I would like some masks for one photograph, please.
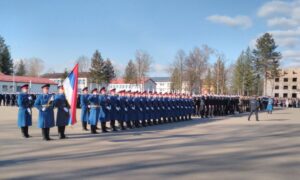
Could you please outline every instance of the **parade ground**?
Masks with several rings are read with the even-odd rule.
[[[66,128],[66,135],[70,138],[62,140],[58,139],[56,127],[51,129],[51,137],[53,141],[43,141],[40,130],[36,126],[37,111],[33,112],[33,125],[30,129],[31,138],[27,139],[22,138],[20,131],[16,126],[17,107],[0,107],[0,179],[108,179],[128,179],[132,180],[151,179],[231,179],[262,179],[266,180],[287,179],[299,179],[300,175],[300,109],[278,109],[271,115],[260,113],[261,122],[252,121],[248,122],[245,114],[236,116],[207,119],[194,119],[189,121],[166,124],[105,134],[92,135],[88,132],[82,132],[80,121],[72,128]]]

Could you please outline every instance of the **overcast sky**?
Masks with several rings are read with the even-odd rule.
[[[300,66],[300,1],[296,0],[284,1],[273,1],[253,0],[249,1],[233,0],[111,0],[7,0],[0,0],[0,15],[1,19],[0,30],[0,35],[4,37],[10,48],[13,59],[37,57],[45,60],[46,70],[50,68],[60,72],[66,67],[71,68],[75,59],[82,55],[90,57],[97,48],[104,58],[110,58],[119,70],[126,65],[129,59],[133,59],[136,49],[146,50],[152,56],[154,61],[153,70],[150,75],[159,76],[167,75],[164,69],[172,62],[177,51],[182,49],[188,52],[194,47],[205,44],[225,54],[229,64],[235,61],[242,50],[254,45],[256,38],[266,32],[271,32],[274,36],[283,55],[282,65],[287,66]],[[211,62],[216,59],[212,57]]]

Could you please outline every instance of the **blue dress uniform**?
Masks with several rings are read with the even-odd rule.
[[[127,127],[131,129],[132,127],[131,120],[130,122],[129,116],[130,118],[129,110],[130,106],[129,105],[129,98],[127,96],[123,96],[122,98],[121,96],[120,103],[121,111],[123,115],[123,120],[126,124]]]
[[[272,114],[273,106],[273,99],[272,98],[268,98],[267,112],[271,114]]]
[[[114,109],[115,107],[116,118],[118,121],[120,125],[121,129],[121,130],[125,130],[124,123],[126,122],[125,119],[125,113],[123,108],[121,108],[121,102],[123,97],[119,96],[116,96],[115,101],[115,105]]]
[[[102,95],[99,95],[100,110],[99,113],[99,120],[101,124],[101,129],[103,133],[109,132],[107,131],[106,122],[108,118],[109,120],[110,115],[108,111],[107,110],[107,95],[100,94]]]
[[[20,93],[17,100],[17,103],[19,107],[18,114],[18,127],[21,128],[22,133],[25,138],[29,138],[30,137],[28,133],[28,126],[31,126],[32,124],[32,115],[31,110],[32,104],[32,100],[31,96],[26,93]]]
[[[133,97],[131,96],[127,98],[128,104],[128,119],[130,122],[130,124],[135,125],[134,123],[135,121],[135,107],[133,99]]]
[[[117,131],[115,124],[115,122],[118,118],[116,107],[116,98],[118,98],[114,95],[108,95],[107,98],[107,110],[109,114],[109,118],[111,118],[106,120],[110,120],[110,125],[113,130],[113,131]]]
[[[69,106],[67,101],[65,95],[61,93],[62,94],[59,94],[55,95],[54,104],[55,107],[57,107],[56,125],[58,128],[58,132],[60,136],[60,139],[62,139],[66,138],[65,133],[65,126],[68,125],[70,118]]]
[[[81,118],[82,126],[83,130],[87,131],[88,129],[87,130],[87,125],[89,117],[89,103],[88,99],[89,95],[87,94],[82,94],[80,97],[81,114]]]
[[[91,132],[92,134],[96,134],[97,133],[96,131],[96,127],[98,122],[100,109],[100,104],[98,95],[94,94],[88,96],[88,100],[90,105],[89,122],[89,123],[91,126]],[[97,89],[95,89],[91,92],[96,91],[97,91]]]
[[[140,128],[139,117],[139,105],[138,98],[136,97],[132,97],[132,107],[131,105],[132,114],[133,122],[134,126],[138,128],[139,126]]]
[[[42,94],[38,96],[34,104],[34,106],[38,109],[39,113],[38,120],[38,127],[42,129],[43,137],[44,140],[50,140],[50,135],[49,135],[51,126],[52,127],[54,127],[55,123],[54,122],[54,110],[53,112],[54,107],[53,103],[54,97],[54,95],[48,94]]]
[[[138,97],[138,105],[139,109],[138,107],[139,113],[138,112],[139,116],[139,120],[141,120],[142,124],[143,128],[144,127],[146,126],[145,115],[145,103],[143,99],[143,97]]]

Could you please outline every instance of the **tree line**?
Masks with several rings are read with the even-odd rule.
[[[174,60],[168,69],[171,81],[171,91],[176,92],[188,91],[191,93],[201,93],[204,89],[208,93],[218,94],[261,95],[266,93],[262,91],[267,87],[267,82],[279,76],[281,53],[277,51],[277,46],[274,39],[271,34],[266,33],[257,39],[254,50],[249,48],[241,52],[235,63],[231,64],[226,64],[227,60],[224,55],[206,45],[200,47],[196,47],[187,53],[180,49],[176,54]],[[9,75],[13,74],[21,76],[25,75],[32,76],[40,76],[44,69],[44,61],[38,58],[22,59],[14,63],[9,52],[9,48],[2,37],[0,35],[0,71],[5,74]],[[90,59],[85,56],[81,56],[74,62],[79,64],[79,72],[88,72],[90,78],[93,83],[102,84],[107,84],[116,77],[116,70],[109,58],[104,59],[97,49]],[[150,54],[142,50],[137,50],[134,59],[129,60],[123,76],[125,83],[137,84],[145,80],[148,76],[152,66],[153,60]],[[63,75],[65,78],[68,74],[68,69],[65,69]],[[214,59],[215,63],[209,63]]]
[[[196,94],[206,92],[206,93],[217,94],[225,94],[254,95],[267,95],[264,91],[267,87],[267,81],[272,81],[274,78],[279,76],[280,59],[282,58],[281,53],[277,51],[278,46],[276,44],[274,39],[271,34],[267,33],[258,38],[255,45],[255,47],[252,51],[249,47],[246,50],[242,51],[235,63],[231,64],[226,64],[226,59],[224,55],[219,53],[215,50],[205,45],[201,47],[196,47],[187,54],[184,50],[179,50],[176,55],[173,62],[170,66],[171,88],[172,91],[177,92],[188,91]],[[213,57],[216,58],[215,63],[209,63]]]

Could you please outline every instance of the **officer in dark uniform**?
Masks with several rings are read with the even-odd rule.
[[[46,84],[42,86],[42,89],[43,93],[37,97],[36,101],[35,101],[34,105],[39,111],[38,123],[38,127],[42,129],[42,131],[43,139],[47,141],[51,140],[50,135],[50,128],[54,127],[55,123],[54,122],[54,110],[53,112],[54,105],[53,103],[54,99],[54,95],[50,94],[49,95],[49,90],[50,84]]]
[[[28,132],[28,127],[32,125],[32,113],[31,109],[33,104],[33,101],[30,95],[28,95],[28,89],[29,85],[27,84],[23,84],[25,85],[21,86],[21,91],[22,91],[18,97],[18,98],[17,102],[19,107],[18,114],[18,127],[21,128],[21,131],[23,135],[23,137],[27,138],[31,137],[30,136]]]
[[[3,98],[3,94],[1,92],[0,97],[0,106],[2,106]]]
[[[57,109],[56,124],[56,125],[58,129],[59,138],[61,139],[65,139],[66,138],[65,133],[65,128],[69,123],[70,114],[69,109],[70,108],[65,96],[64,92],[64,88],[62,84],[58,85],[58,93],[59,94],[55,95],[54,101],[54,105]]]
[[[257,97],[255,96],[250,102],[250,109],[251,111],[248,117],[248,121],[250,121],[250,119],[253,113],[255,113],[256,119],[256,121],[259,121],[258,116],[259,102],[257,101]]]
[[[82,92],[84,93],[82,95],[81,93],[80,99],[81,115],[82,128],[84,131],[88,131],[87,124],[88,124],[89,114],[89,103],[88,98],[89,96],[88,91],[88,87],[84,87],[86,88],[83,88]]]
[[[16,94],[11,94],[11,106],[15,106],[16,104],[17,99],[16,98]]]
[[[11,99],[10,94],[6,94],[5,96],[6,102],[6,106],[10,106]]]

